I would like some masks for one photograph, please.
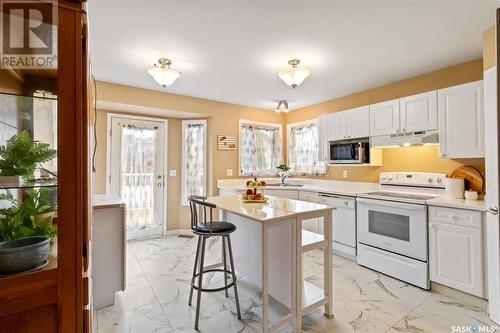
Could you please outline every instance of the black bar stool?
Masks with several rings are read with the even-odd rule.
[[[191,228],[194,234],[198,235],[198,239],[197,248],[191,283],[189,299],[189,306],[192,302],[193,290],[197,290],[197,299],[195,323],[195,329],[198,330],[200,310],[201,292],[212,292],[225,291],[225,296],[228,297],[228,289],[234,286],[235,297],[238,319],[241,319],[236,277],[230,237],[230,234],[236,230],[236,226],[226,221],[213,221],[213,209],[216,209],[216,205],[206,201],[206,197],[193,195],[188,198],[191,212]],[[206,240],[211,237],[222,236],[222,251],[223,269],[214,268],[205,269],[204,265]],[[202,284],[203,280],[203,274],[210,272],[222,272],[224,276],[225,287],[215,288],[203,288]],[[226,241],[229,254],[230,270],[228,270],[226,254]],[[231,279],[231,283],[228,284],[228,275]],[[196,284],[196,277],[198,279]]]

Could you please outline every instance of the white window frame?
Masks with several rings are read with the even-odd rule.
[[[241,144],[240,140],[241,136],[241,128],[242,124],[260,125],[261,126],[274,127],[279,129],[279,131],[281,138],[280,142],[281,156],[282,161],[283,159],[283,139],[282,124],[278,123],[272,123],[255,121],[242,119],[239,119],[238,128],[238,146],[239,144],[238,153],[238,175],[241,176],[245,177],[249,176],[243,173],[242,174],[241,165]],[[271,174],[269,175],[264,175],[266,176],[270,176]]]
[[[319,126],[318,125],[319,120],[316,117],[315,119],[311,119],[303,121],[292,123],[287,124],[286,142],[287,148],[286,146],[287,158],[287,164],[290,165],[290,161],[289,160],[290,156],[289,151],[290,140],[289,140],[292,128],[313,125]],[[297,173],[300,175],[308,175],[310,174],[301,173]],[[319,150],[319,145],[318,148]]]
[[[208,132],[206,119],[197,119],[195,120],[182,120],[182,131],[181,144],[182,148],[181,171],[181,205],[186,206],[189,204],[185,194],[186,194],[186,169],[186,144],[185,139],[187,126],[191,124],[199,124],[204,126],[204,142],[203,140],[204,148],[204,177],[203,181],[204,185],[203,191],[203,195],[206,195],[207,191],[207,159],[208,155],[207,138]]]

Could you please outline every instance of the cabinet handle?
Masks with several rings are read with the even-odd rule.
[[[498,215],[499,212],[499,208],[496,206],[492,206],[488,208],[487,211],[489,213],[493,215]]]

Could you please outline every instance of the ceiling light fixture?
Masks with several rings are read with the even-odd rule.
[[[310,72],[307,68],[303,67],[297,67],[300,63],[300,59],[292,59],[287,62],[293,67],[284,69],[279,72],[279,76],[285,83],[293,88],[295,88],[299,85],[309,76]]]
[[[169,67],[172,63],[170,59],[166,58],[160,58],[158,61],[158,65],[154,64],[155,67],[151,68],[147,71],[155,80],[160,85],[165,88],[173,84],[178,77],[180,77],[181,73],[174,70]]]
[[[285,113],[289,112],[288,102],[286,100],[283,100],[279,101],[277,106],[275,110],[275,111],[279,113],[280,112],[285,112]]]

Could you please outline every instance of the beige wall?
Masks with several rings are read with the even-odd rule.
[[[287,114],[278,114],[273,111],[253,108],[226,103],[103,82],[98,82],[98,100],[104,101],[202,114],[208,121],[208,155],[209,193],[216,193],[216,179],[226,178],[226,169],[233,169],[234,178],[238,177],[238,151],[220,151],[216,149],[216,134],[238,135],[238,119],[244,119],[282,124],[285,130],[285,124],[311,119],[330,112],[334,112],[418,93],[482,79],[483,65],[482,58],[472,61],[390,84],[293,111]],[[348,170],[348,180],[376,182],[380,171],[422,171],[450,173],[457,167],[464,164],[472,165],[484,172],[484,159],[470,159],[454,160],[438,158],[438,147],[420,147],[385,149],[383,153],[383,165],[379,167],[356,166],[352,167],[330,167],[327,179],[342,179],[342,170]],[[167,183],[168,195],[168,229],[185,228],[189,226],[189,213],[187,208],[180,205],[181,176],[181,147],[180,143],[181,131],[181,120],[169,118],[168,139],[168,169],[177,169],[177,177],[168,177]],[[95,193],[105,193],[106,131],[106,111],[102,110],[98,112],[97,134],[99,143],[96,156]]]
[[[243,119],[280,124],[284,125],[284,115],[273,111],[253,108],[232,104],[173,94],[98,81],[97,88],[98,100],[133,105],[202,114],[204,118],[208,119],[208,130],[207,143],[209,152],[208,157],[208,194],[216,193],[216,180],[222,178],[227,178],[226,169],[233,169],[233,178],[238,178],[238,151],[220,151],[216,149],[216,134],[224,134],[238,136],[238,119]],[[168,229],[185,228],[189,226],[189,212],[187,208],[180,205],[181,180],[181,120],[168,118],[168,169],[177,169],[177,177],[168,177],[167,184],[168,197],[167,206],[167,213]],[[94,175],[94,193],[105,193],[106,185],[106,125],[107,111],[99,109],[98,114],[97,130],[98,144],[96,155],[96,171]]]
[[[292,123],[309,119],[316,118],[321,115],[393,99],[482,79],[483,69],[482,59],[478,59],[436,71],[353,94],[296,110],[286,114],[286,123]],[[415,147],[413,148],[383,149],[383,163],[382,167],[362,166],[345,167],[341,166],[330,166],[327,178],[332,179],[374,182],[378,181],[378,173],[384,171],[424,171],[449,173],[459,166],[464,164],[476,166],[484,173],[484,159],[469,159],[455,160],[438,158],[438,147]],[[347,170],[348,178],[342,178],[342,170]]]
[[[483,66],[484,70],[488,69],[496,65],[496,41],[495,26],[483,33]]]

